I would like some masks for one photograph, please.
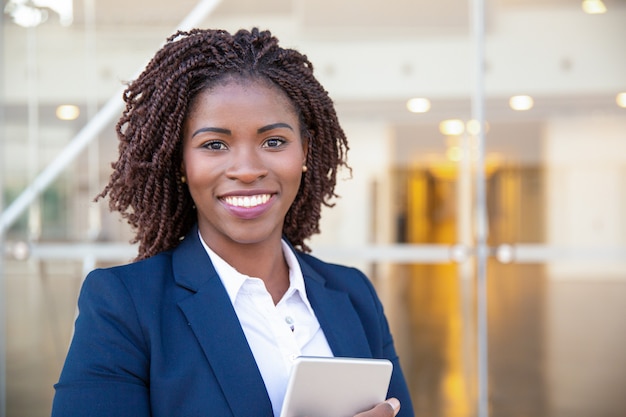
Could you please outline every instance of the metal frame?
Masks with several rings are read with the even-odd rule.
[[[473,119],[478,123],[479,129],[477,136],[477,157],[475,173],[475,210],[476,286],[477,308],[476,316],[477,334],[477,417],[485,417],[489,416],[488,391],[488,340],[487,307],[487,260],[488,254],[487,239],[488,233],[487,224],[485,166],[485,110],[484,63],[485,59],[484,42],[485,33],[484,22],[485,9],[484,0],[470,0],[472,15],[472,42],[474,50],[473,58],[474,62],[474,82],[471,102]]]

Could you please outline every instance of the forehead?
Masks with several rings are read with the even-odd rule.
[[[197,95],[190,104],[190,114],[199,108],[200,104],[209,101],[214,98],[222,104],[235,103],[237,99],[264,100],[281,105],[286,110],[298,116],[300,113],[294,103],[282,89],[268,79],[260,77],[250,77],[234,75],[227,75],[201,91]]]

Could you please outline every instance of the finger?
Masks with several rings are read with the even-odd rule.
[[[379,404],[370,410],[358,414],[354,417],[392,417],[396,416],[400,408],[400,403],[396,398],[391,398]]]
[[[399,400],[395,398],[391,398],[387,400],[384,402],[390,406],[391,406],[393,414],[392,415],[392,416],[396,416],[398,413],[400,409],[400,405],[401,407]]]

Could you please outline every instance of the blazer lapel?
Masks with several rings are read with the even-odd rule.
[[[189,297],[179,302],[179,306],[185,315],[213,370],[234,415],[238,417],[263,416],[273,416],[272,407],[262,378],[228,295],[199,240],[195,226],[173,253],[173,267],[177,283],[195,293]]]
[[[368,341],[362,324],[347,293],[331,289],[326,286],[326,280],[298,256],[305,281],[307,295],[334,355],[344,357],[360,357],[367,358],[372,356]]]

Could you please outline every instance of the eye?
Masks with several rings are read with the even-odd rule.
[[[286,143],[287,142],[283,139],[277,137],[273,137],[268,139],[264,142],[263,147],[268,148],[277,148]]]
[[[213,141],[209,141],[202,145],[202,147],[211,150],[219,151],[220,150],[225,150],[228,148],[227,147],[224,143],[220,141],[215,140]]]

